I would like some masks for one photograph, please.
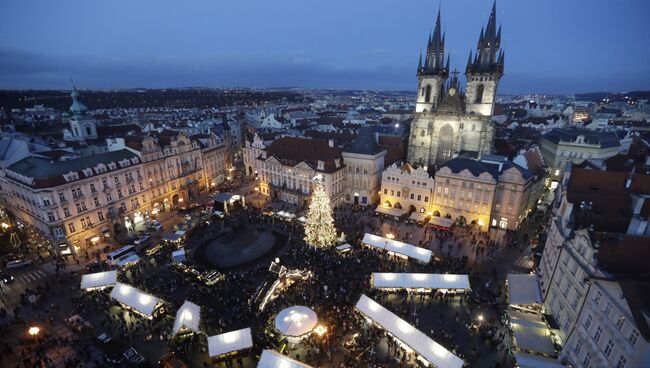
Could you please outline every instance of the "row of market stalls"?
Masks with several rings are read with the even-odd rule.
[[[404,289],[409,291],[426,292],[430,292],[434,290],[441,290],[444,292],[462,292],[470,290],[469,275],[447,274],[402,273],[373,273],[371,279],[371,283],[374,288],[389,291]]]
[[[388,252],[388,254],[407,259],[413,259],[419,262],[426,263],[430,263],[432,256],[432,252],[433,251],[410,244],[401,242],[396,240],[367,233],[366,232],[361,243],[365,246],[380,250],[384,250]]]
[[[455,221],[450,218],[432,215],[429,213],[417,211],[412,211],[408,218],[408,221],[423,224],[427,223],[432,226],[444,229],[449,229]],[[397,220],[401,219],[408,212],[401,208],[387,207],[382,205],[378,205],[375,210],[376,214],[392,217]]]
[[[533,274],[509,274],[507,278],[508,300],[509,305],[507,312],[511,334],[510,349],[515,358],[517,367],[524,368],[551,368],[564,366],[556,360],[558,349],[558,338],[551,326],[552,322],[549,317],[543,313],[542,302],[542,295],[537,276]]]

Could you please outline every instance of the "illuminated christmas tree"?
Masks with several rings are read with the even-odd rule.
[[[305,231],[305,241],[312,246],[324,248],[331,246],[336,242],[336,230],[334,226],[334,220],[332,215],[332,211],[330,207],[330,200],[321,183],[322,178],[319,174],[315,179],[315,184],[306,218]]]

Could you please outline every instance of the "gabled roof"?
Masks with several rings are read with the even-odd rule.
[[[356,137],[349,148],[345,151],[352,153],[367,155],[374,155],[382,151],[377,142],[374,129],[370,127],[363,127],[359,129]]]
[[[588,144],[599,145],[603,148],[608,148],[621,146],[619,140],[616,134],[612,132],[601,132],[584,129],[562,129],[556,128],[542,136],[546,139],[557,144],[561,141],[566,142],[575,142],[578,136],[584,136],[584,142]]]
[[[499,166],[496,164],[485,163],[480,161],[464,158],[455,158],[448,161],[440,167],[446,167],[450,169],[452,173],[457,174],[464,170],[468,170],[473,176],[477,177],[486,172],[490,174],[495,180],[498,179],[499,173]]]
[[[342,153],[340,149],[329,146],[328,142],[324,141],[294,137],[282,137],[272,142],[265,150],[267,153],[267,157],[275,157],[283,163],[294,166],[300,162],[305,162],[315,170],[326,172],[333,172],[343,167]],[[324,161],[324,169],[318,170],[318,161]],[[339,160],[339,167],[336,166],[336,160]]]

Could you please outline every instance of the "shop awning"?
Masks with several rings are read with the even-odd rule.
[[[516,361],[517,366],[520,368],[559,368],[566,367],[557,361],[557,360],[541,356],[533,355],[526,353],[518,351],[514,353]]]
[[[207,337],[208,345],[208,352],[210,357],[214,357],[245,349],[251,348],[253,346],[251,330],[250,328],[247,328]]]
[[[542,297],[538,279],[535,274],[508,274],[507,280],[508,282],[508,286],[509,304],[516,305],[525,305],[538,304],[542,302]]]
[[[102,272],[82,275],[81,282],[81,289],[87,290],[88,289],[100,288],[114,285],[117,281],[117,271],[108,271]]]
[[[422,222],[424,222],[426,221],[428,216],[427,215],[426,213],[416,212],[412,212],[409,218],[411,220]]]
[[[510,309],[508,312],[512,328],[514,332],[515,345],[519,348],[525,350],[548,354],[553,354],[555,351],[549,328],[542,319],[540,314],[534,313],[526,313],[517,311]]]
[[[398,217],[402,216],[405,212],[404,210],[398,208],[394,208],[386,207],[380,205],[376,208],[375,212],[392,216]]]
[[[173,329],[174,334],[178,333],[181,329],[185,328],[195,332],[199,332],[200,311],[200,307],[192,302],[185,301],[181,307],[177,311]]]
[[[372,273],[372,281],[373,287],[381,289],[381,288],[427,289],[457,289],[470,290],[470,285],[468,275],[446,274],[403,273]]]
[[[363,237],[362,243],[365,245],[395,253],[406,257],[415,259],[421,262],[427,263],[430,262],[433,253],[427,249],[418,247],[411,244],[405,243],[375,235],[367,233]]]
[[[300,362],[291,358],[285,356],[275,351],[271,350],[263,350],[262,354],[258,363],[257,368],[313,368],[306,364]]]
[[[158,298],[143,292],[129,285],[117,282],[111,292],[110,296],[119,302],[149,317],[152,316],[153,312],[160,301]]]
[[[432,216],[429,220],[429,224],[433,226],[436,226],[446,228],[450,228],[453,224],[453,220],[449,218],[442,217],[436,216]]]
[[[461,368],[464,364],[463,360],[396,315],[365,295],[361,296],[355,307],[362,314],[387,331],[396,338],[409,347],[427,361],[437,367],[454,368]]]

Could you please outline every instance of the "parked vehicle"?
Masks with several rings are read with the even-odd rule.
[[[22,259],[16,259],[11,261],[7,262],[6,267],[8,269],[12,269],[24,267],[32,264],[32,260]]]
[[[1,278],[4,284],[8,284],[14,281],[14,277],[12,275],[5,273],[1,274],[0,275],[0,280]]]

